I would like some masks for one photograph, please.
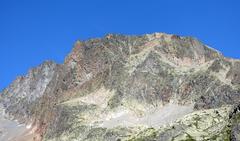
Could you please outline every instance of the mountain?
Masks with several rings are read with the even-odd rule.
[[[113,34],[109,34],[102,38],[76,42],[72,51],[65,59],[64,64],[57,64],[51,61],[47,61],[35,68],[30,70],[26,76],[19,77],[8,87],[1,92],[0,102],[7,115],[27,125],[31,125],[31,129],[35,134],[34,140],[54,141],[138,141],[207,140],[240,140],[240,68],[240,60],[233,59],[224,57],[221,53],[191,37],[183,37],[162,33],[155,33],[138,36],[132,36]]]

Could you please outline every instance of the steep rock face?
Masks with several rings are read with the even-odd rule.
[[[233,60],[232,65],[229,72],[228,72],[227,76],[231,79],[231,83],[236,85],[240,85],[240,72],[239,68],[240,66],[240,62],[238,61],[234,61]]]
[[[216,133],[211,130],[206,131],[214,134],[215,139],[223,137],[227,131],[225,129],[230,120],[224,121],[231,106],[238,103],[240,99],[239,80],[240,61],[226,58],[217,51],[208,47],[196,39],[189,37],[180,37],[176,35],[170,35],[162,33],[156,33],[139,36],[134,36],[116,35],[110,34],[103,38],[84,41],[77,41],[71,53],[66,57],[65,61],[62,65],[58,65],[48,62],[33,70],[25,77],[19,78],[9,87],[4,90],[1,95],[1,103],[3,103],[8,113],[16,118],[24,120],[29,119],[38,127],[37,132],[41,134],[44,140],[132,140],[136,140],[139,138],[143,140],[169,140],[173,139],[177,140],[190,138],[199,139],[201,134],[204,138],[209,139],[202,130],[206,128],[216,128]],[[196,116],[190,113],[194,110],[200,110],[197,113],[199,120],[210,119],[216,114],[212,108],[220,109],[222,115],[219,118],[220,123],[225,122],[220,128],[214,121],[207,125],[199,128],[199,134],[190,132],[199,127],[189,128],[189,133],[184,127],[195,123]],[[181,119],[183,124],[176,123],[177,130],[169,130],[170,126],[162,129],[159,119],[173,122],[177,119]],[[233,126],[232,136],[237,137],[238,126]],[[189,122],[182,119],[185,114],[189,114]],[[206,109],[210,109],[209,114],[204,114]],[[182,112],[175,115],[177,109]],[[166,117],[162,119],[159,117]]]
[[[95,39],[80,43],[79,41],[73,51],[66,60],[65,64],[72,67],[71,70],[75,73],[74,77],[76,85],[80,85],[93,78],[101,73],[104,85],[106,88],[115,90],[117,94],[114,104],[117,104],[119,100],[123,100],[121,95],[124,95],[124,99],[131,100],[133,99],[142,102],[149,103],[153,105],[159,104],[160,100],[162,104],[168,102],[177,98],[191,102],[198,99],[204,94],[208,95],[213,92],[215,96],[219,94],[218,90],[224,89],[222,92],[226,91],[235,96],[236,91],[232,91],[231,84],[237,80],[237,74],[232,74],[232,72],[237,73],[237,70],[234,70],[234,65],[229,64],[229,61],[218,52],[204,45],[195,39],[187,37],[179,37],[175,35],[169,35],[158,33],[150,35],[140,36],[135,37],[116,35],[109,35],[102,39]],[[212,87],[210,92],[208,86],[217,87],[216,92]],[[227,78],[229,78],[231,82],[229,85]],[[217,66],[217,62],[223,63]],[[201,93],[198,98],[197,93]],[[223,76],[219,73],[225,73]]]
[[[51,82],[56,71],[57,66],[55,63],[48,61],[50,62],[45,62],[38,67],[30,70],[27,75],[23,77],[23,76],[18,77],[11,85],[2,92],[1,97],[1,104],[3,104],[9,114],[11,114],[22,120],[26,120],[31,116],[30,109],[29,109],[32,103],[36,102],[37,99],[43,96],[45,91],[47,88],[49,83]]]

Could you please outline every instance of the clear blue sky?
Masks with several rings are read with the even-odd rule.
[[[29,68],[36,66],[46,60],[53,60],[59,63],[63,62],[64,58],[70,51],[74,43],[78,39],[86,39],[94,37],[101,37],[108,33],[141,34],[156,32],[164,32],[187,36],[193,36],[199,39],[203,42],[221,51],[227,57],[240,58],[240,0],[158,0],[0,0],[0,89],[4,88],[18,76],[26,74]]]

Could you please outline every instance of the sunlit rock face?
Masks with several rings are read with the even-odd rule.
[[[63,64],[56,64],[52,62],[46,62],[36,68],[31,70],[25,77],[19,77],[7,88],[1,93],[1,100],[7,113],[15,118],[27,123],[31,123],[36,128],[35,132],[40,135],[39,140],[64,141],[79,140],[115,141],[126,140],[155,140],[159,141],[174,140],[208,140],[239,139],[239,127],[238,110],[237,105],[240,99],[240,61],[232,59],[226,58],[219,52],[205,45],[196,39],[191,37],[183,37],[161,33],[156,33],[137,36],[133,36],[110,34],[102,38],[92,39],[85,41],[77,41],[72,51],[66,58]]]
[[[19,118],[23,120],[27,118],[30,113],[29,109],[28,111],[30,105],[34,103],[39,98],[43,96],[46,89],[53,77],[57,66],[55,63],[48,61],[50,62],[44,62],[43,64],[36,68],[30,70],[26,76],[21,76],[16,79],[11,85],[2,92],[1,97],[2,97],[1,101],[8,113],[13,114]]]

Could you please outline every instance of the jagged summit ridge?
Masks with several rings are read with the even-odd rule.
[[[195,38],[187,37],[182,37],[175,35],[171,35],[163,33],[156,33],[152,34],[148,34],[139,36],[128,36],[116,34],[109,34],[102,38],[94,39],[81,42],[78,40],[72,52],[72,56],[80,55],[85,50],[95,47],[102,48],[111,48],[111,44],[114,45],[114,42],[119,42],[120,46],[116,50],[122,53],[121,57],[125,57],[125,59],[134,59],[132,56],[140,54],[145,52],[156,51],[161,56],[166,58],[175,64],[182,65],[187,65],[187,62],[196,62],[196,61],[200,63],[215,58],[222,56],[219,52],[204,45]],[[76,60],[76,58],[73,59]],[[76,57],[79,58],[81,57]],[[193,64],[188,64],[191,65]]]

